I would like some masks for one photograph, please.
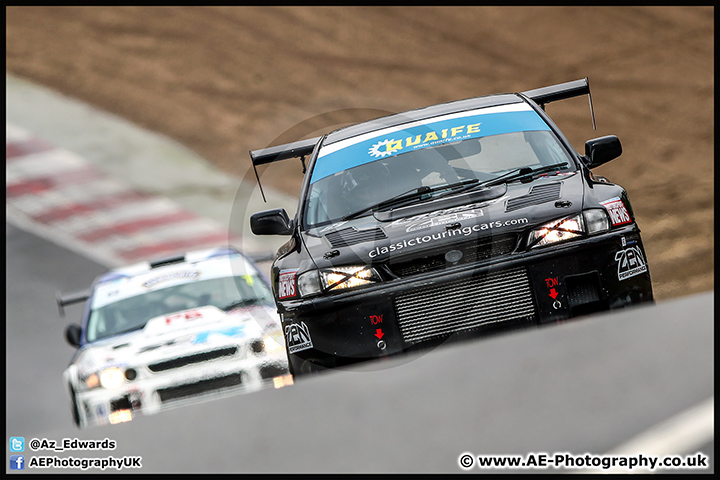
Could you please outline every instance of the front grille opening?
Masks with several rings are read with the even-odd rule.
[[[234,346],[221,349],[205,352],[155,363],[148,365],[149,369],[154,372],[159,372],[182,367],[192,364],[204,362],[227,356],[231,356],[236,354],[239,349],[235,346]]]
[[[113,412],[120,410],[128,410],[132,409],[131,403],[127,396],[123,396],[123,397],[116,399],[110,401],[110,411]]]
[[[279,365],[270,364],[268,365],[263,365],[260,369],[260,374],[263,379],[273,378],[277,376],[285,375],[289,373],[288,369],[283,367]]]
[[[389,263],[390,270],[396,275],[401,278],[413,275],[440,270],[453,265],[448,263],[444,257],[448,250],[459,250],[463,255],[457,265],[459,265],[481,261],[512,253],[517,245],[517,235],[513,234],[497,235],[447,247],[440,252],[436,250],[425,256],[413,258],[401,257],[395,260],[391,257]]]
[[[564,280],[567,292],[569,304],[572,316],[584,315],[606,310],[608,309],[607,301],[602,300],[599,275],[597,271],[593,271],[584,274],[567,276]]]
[[[457,332],[465,332],[507,322],[536,323],[535,310],[530,283],[524,266],[425,288],[398,295],[395,301],[396,313],[404,341],[411,343],[449,336]]]
[[[163,403],[188,397],[219,390],[243,384],[242,383],[242,375],[239,373],[208,379],[192,383],[158,389],[158,393]]]

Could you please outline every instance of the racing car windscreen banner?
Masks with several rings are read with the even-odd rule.
[[[526,131],[551,130],[544,120],[526,103],[513,104],[479,109],[451,114],[367,133],[322,147],[314,166],[310,184],[342,171],[384,158],[401,154],[420,149],[481,137]]]

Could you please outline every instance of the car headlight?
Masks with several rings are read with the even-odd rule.
[[[96,388],[100,385],[99,380],[99,378],[97,374],[91,374],[85,379],[85,383],[88,389],[92,389]]]
[[[311,296],[319,293],[353,288],[381,281],[381,278],[375,268],[366,266],[350,266],[346,267],[335,267],[330,269],[314,270],[306,272],[298,277],[298,287],[301,297]]]
[[[102,371],[99,377],[100,383],[104,388],[109,389],[114,389],[120,387],[124,381],[124,373],[120,368],[116,367],[111,367]]]
[[[120,387],[126,380],[131,381],[137,378],[138,372],[133,368],[128,368],[124,369],[119,367],[114,366],[91,374],[81,380],[89,391],[101,387],[108,389],[112,389]]]
[[[298,276],[297,283],[298,291],[301,297],[305,297],[314,295],[320,293],[322,290],[320,283],[319,274],[318,270],[311,270]]]
[[[553,244],[592,234],[603,232],[609,230],[609,220],[606,213],[600,209],[589,209],[577,215],[549,222],[530,232],[528,240],[528,245],[532,248]]]
[[[609,230],[610,226],[609,218],[605,210],[599,209],[588,209],[583,212],[587,231],[588,234],[592,235],[592,234],[604,232]]]
[[[271,353],[275,353],[285,349],[282,345],[271,336],[266,336],[263,341],[264,345],[264,351]]]

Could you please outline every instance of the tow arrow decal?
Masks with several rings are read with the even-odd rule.
[[[552,288],[549,294],[549,296],[551,296],[554,300],[558,296],[558,292],[553,288]]]
[[[375,336],[379,339],[381,339],[384,335],[384,334],[381,329],[377,329],[376,332]]]

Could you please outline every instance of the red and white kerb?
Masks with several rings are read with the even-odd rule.
[[[6,203],[9,210],[45,231],[55,232],[59,236],[115,266],[182,251],[215,247],[230,243],[228,228],[186,210],[167,198],[136,190],[122,180],[110,176],[88,160],[70,151],[58,148],[18,127],[7,123],[6,150]]]

